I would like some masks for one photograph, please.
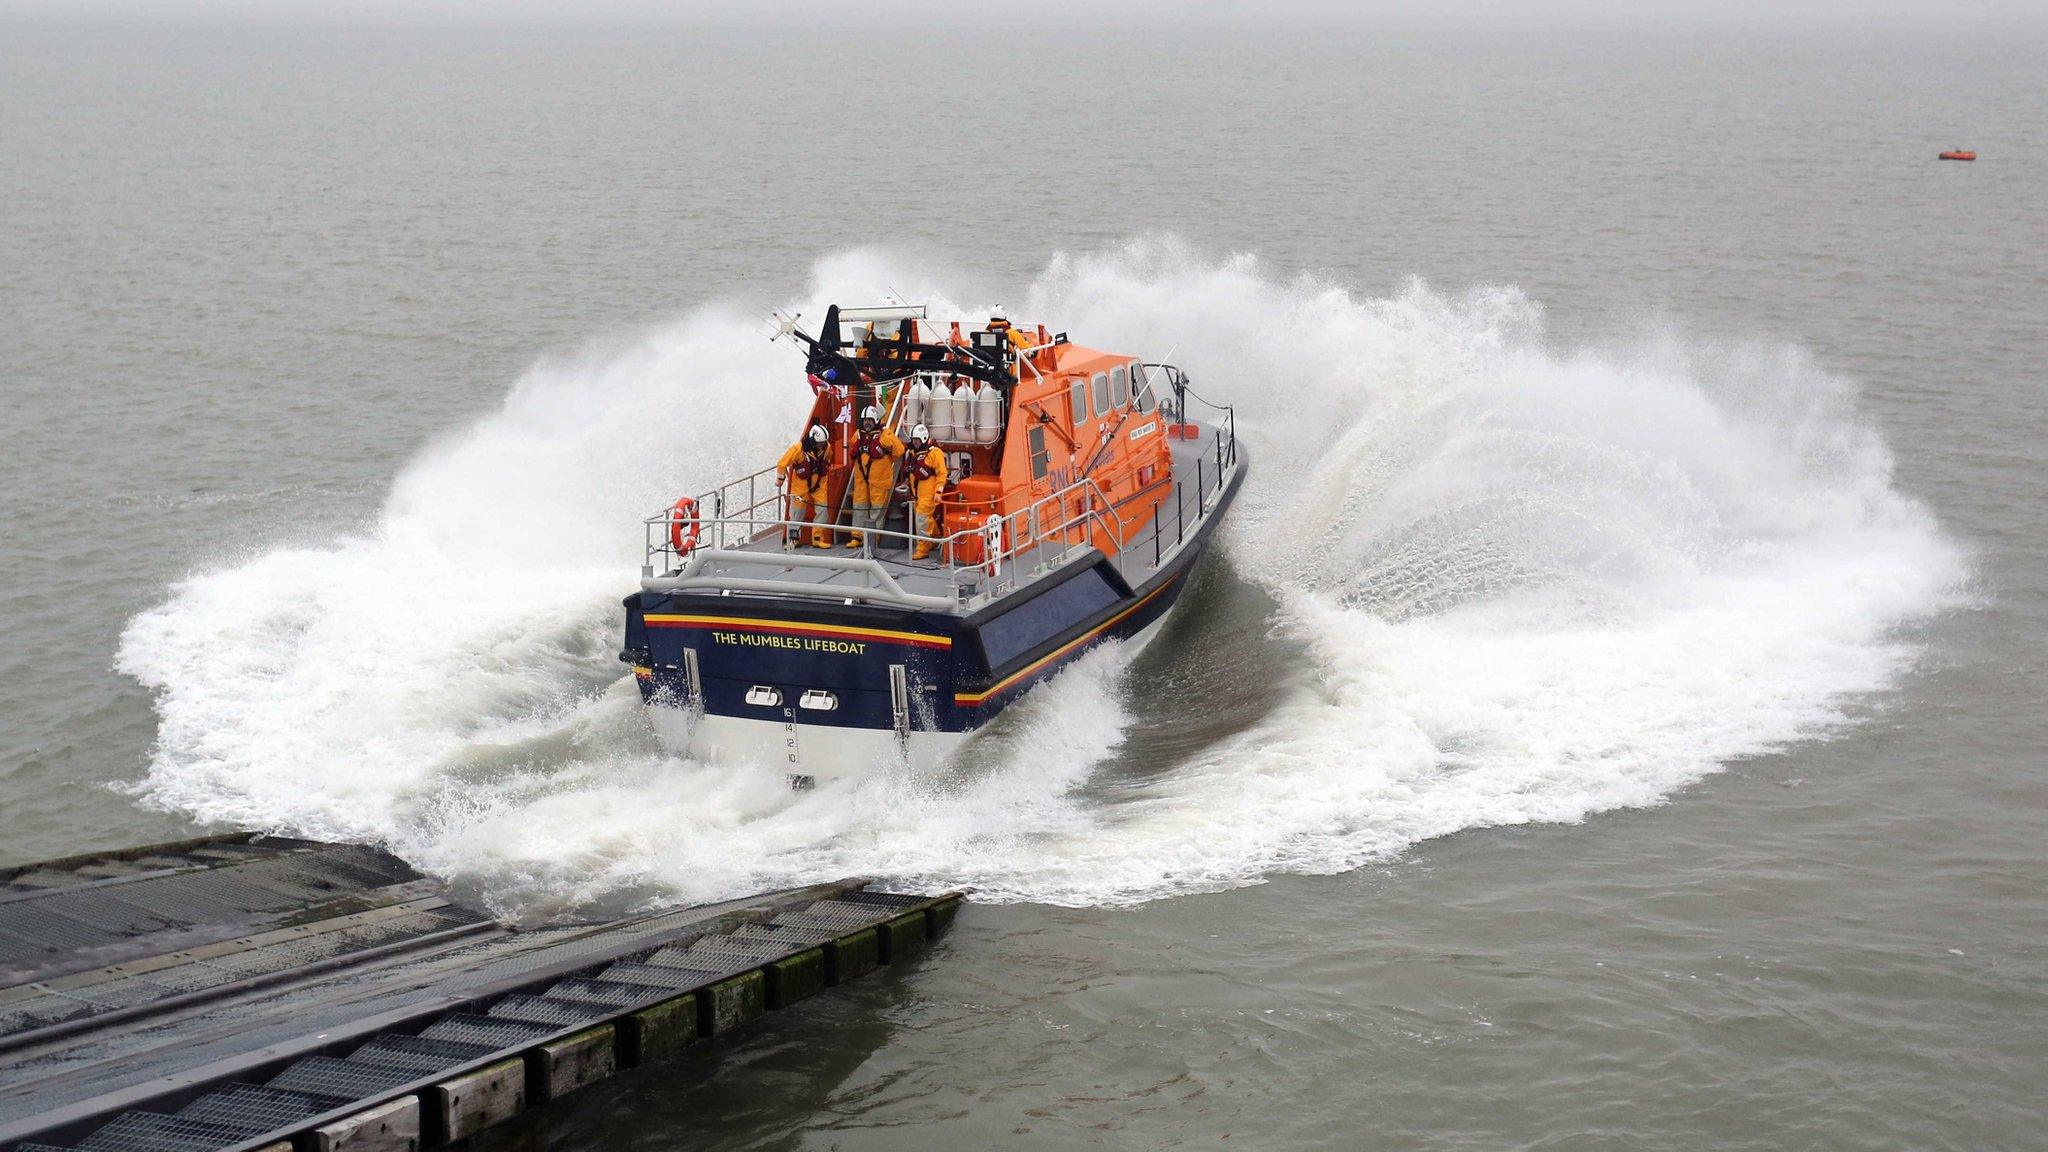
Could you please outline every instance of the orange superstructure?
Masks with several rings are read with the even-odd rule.
[[[643,522],[648,538],[640,591],[628,598],[624,649],[657,730],[672,746],[703,759],[741,758],[778,765],[798,780],[865,770],[881,763],[936,766],[1010,702],[1097,644],[1143,644],[1158,633],[1246,475],[1232,410],[1201,399],[1180,368],[1080,345],[1038,326],[928,320],[923,305],[830,309],[816,338],[778,318],[778,335],[802,342],[814,400],[779,462],[682,501]],[[1207,409],[1207,425],[1191,416],[1190,403]]]
[[[942,536],[1012,518],[1039,506],[1036,529],[1086,521],[1087,541],[1112,556],[1143,533],[1171,488],[1170,425],[1162,419],[1147,367],[1136,358],[1081,346],[1053,336],[1041,325],[1029,331],[995,319],[986,328],[963,332],[960,324],[903,320],[881,333],[869,324],[851,355],[840,359],[841,383],[819,389],[806,426],[825,426],[832,433],[829,500],[835,508],[845,504],[856,434],[851,416],[872,403],[889,416],[888,425],[906,434],[912,424],[928,424],[949,462],[949,479],[940,498]],[[972,418],[932,418],[939,404],[957,412],[963,404],[978,406]],[[1060,508],[1042,502],[1085,481],[1093,486],[1063,496]],[[973,376],[957,370],[970,363],[1000,370]],[[986,546],[978,536],[959,545],[970,550]],[[1112,514],[1086,519],[1090,504]],[[992,424],[978,409],[997,405]]]

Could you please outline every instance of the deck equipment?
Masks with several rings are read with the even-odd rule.
[[[832,540],[823,548],[802,547],[817,536],[781,495],[771,466],[693,496],[691,536],[681,541],[676,508],[648,517],[641,589],[627,598],[624,649],[658,732],[676,750],[707,760],[756,762],[803,782],[895,765],[936,766],[1002,708],[1097,644],[1114,638],[1145,642],[1155,635],[1240,488],[1248,466],[1230,408],[1201,400],[1179,367],[1081,346],[1041,326],[1028,329],[997,315],[984,322],[931,320],[921,304],[846,310],[833,305],[815,338],[790,317],[778,317],[775,335],[803,346],[814,402],[789,435],[827,429],[826,501]],[[899,460],[881,525],[852,533],[857,413],[872,405],[883,414],[882,428],[907,443],[922,424],[947,461],[933,525],[918,514],[912,451]]]

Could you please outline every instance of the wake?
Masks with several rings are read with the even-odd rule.
[[[1258,650],[1272,705],[1247,729],[1194,750],[1113,806],[1090,798],[1088,783],[1116,770],[1132,725],[1130,677],[1175,659],[1157,648],[1135,667],[1114,647],[1093,654],[1007,712],[945,779],[874,779],[797,796],[755,769],[679,761],[657,749],[612,652],[639,560],[641,515],[778,451],[806,395],[794,362],[735,311],[706,307],[622,353],[535,367],[495,411],[427,450],[397,478],[373,532],[190,577],[125,629],[118,665],[155,691],[161,738],[137,791],[148,803],[247,826],[382,841],[429,869],[477,881],[507,907],[549,907],[630,894],[701,899],[855,873],[932,886],[971,883],[993,898],[1115,904],[1256,882],[1270,873],[1340,871],[1461,828],[1573,819],[1654,802],[1732,761],[1835,732],[1853,702],[1895,684],[1916,658],[1911,626],[1955,603],[1966,563],[1921,504],[1897,490],[1886,445],[1857,415],[1855,389],[1792,349],[1700,347],[1673,340],[1560,355],[1546,346],[1539,309],[1510,288],[1447,297],[1417,285],[1379,299],[1316,278],[1274,279],[1249,258],[1214,260],[1160,240],[1055,262],[1009,301],[1086,344],[1158,355],[1171,347],[1205,394],[1234,405],[1256,462],[1223,544],[1239,577],[1259,582],[1278,606],[1269,631],[1231,639]],[[984,304],[949,300],[950,275],[862,252],[823,260],[799,309],[884,297],[886,284],[970,316]]]

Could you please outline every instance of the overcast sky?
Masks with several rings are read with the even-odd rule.
[[[867,24],[915,14],[920,21],[1054,30],[1059,22],[1333,23],[1473,26],[1702,24],[1755,27],[1918,25],[1931,28],[2048,27],[2048,0],[1428,0],[1422,3],[1385,0],[1036,0],[1006,5],[943,4],[921,0],[284,0],[0,0],[0,15],[133,21],[507,24],[512,23],[694,23],[782,25]]]

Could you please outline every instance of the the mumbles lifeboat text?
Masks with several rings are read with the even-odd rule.
[[[710,631],[711,639],[717,644],[854,655],[863,655],[867,646],[865,642],[813,637],[802,637],[760,633],[717,631]]]

